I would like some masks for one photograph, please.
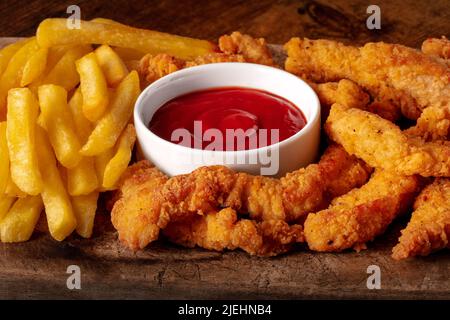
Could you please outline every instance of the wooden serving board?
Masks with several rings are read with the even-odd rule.
[[[301,246],[289,254],[274,258],[258,258],[239,251],[220,253],[199,249],[185,249],[161,240],[143,251],[134,253],[123,247],[117,240],[117,235],[110,222],[108,214],[100,212],[97,216],[94,235],[90,240],[73,236],[62,242],[55,241],[47,233],[36,232],[30,241],[17,244],[0,244],[0,299],[34,298],[47,299],[62,298],[109,299],[286,299],[332,298],[392,299],[450,299],[450,251],[441,252],[428,257],[396,262],[390,257],[391,249],[395,245],[400,231],[407,222],[407,218],[393,224],[384,235],[369,245],[369,249],[359,253],[347,252],[338,254],[314,253]],[[68,290],[66,283],[68,277],[67,268],[72,265],[79,266],[81,273],[81,290]],[[368,290],[367,285],[367,267],[377,265],[381,271],[381,289]],[[0,38],[0,47],[16,39]],[[279,46],[273,46],[279,58],[283,57]]]

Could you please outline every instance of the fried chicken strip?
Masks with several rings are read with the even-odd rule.
[[[155,55],[147,54],[140,60],[138,70],[145,87],[160,78],[178,70],[199,65],[224,62],[249,62],[274,66],[275,64],[269,49],[264,39],[255,39],[248,35],[242,34],[238,32],[234,32],[230,35],[225,35],[219,38],[219,47],[222,52],[216,52],[197,57],[193,60],[185,61],[166,54],[161,54]]]
[[[424,41],[421,48],[422,52],[428,55],[434,56],[439,58],[446,59],[444,60],[450,59],[450,40],[449,40],[444,36],[440,37],[442,38],[429,38]]]
[[[248,213],[251,219],[262,221],[278,220],[290,222],[302,218],[306,213],[326,207],[331,199],[365,183],[371,171],[363,162],[347,154],[341,147],[333,145],[328,148],[318,164],[312,164],[289,174],[280,180],[262,176],[254,176],[243,173],[237,173],[223,166],[202,167],[189,174],[176,176],[168,179],[145,161],[131,166],[119,191],[119,198],[113,207],[111,215],[113,224],[118,231],[120,239],[129,247],[136,250],[157,239],[159,230],[166,228],[169,223],[183,220],[198,215],[205,215],[216,210],[220,207],[230,207],[243,213]]]
[[[230,208],[226,208],[216,212],[211,212],[206,215],[200,216],[198,215],[184,221],[171,223],[163,230],[163,234],[172,242],[191,248],[197,246],[210,250],[221,251],[226,249],[231,250],[239,248],[252,255],[265,256],[274,256],[288,251],[293,244],[299,242],[303,242],[303,228],[299,225],[289,226],[286,222],[279,220],[272,220],[260,222],[256,222],[252,220],[244,219],[239,220],[236,211]]]
[[[111,213],[111,219],[114,226],[119,232],[119,240],[132,249],[144,248],[147,244],[158,239],[160,229],[157,225],[159,214],[159,207],[152,195],[167,182],[168,178],[156,168],[152,167],[148,161],[141,161],[129,167],[122,178],[122,182],[117,196],[118,200],[114,204]]]
[[[414,49],[395,44],[377,43],[368,43],[361,48],[350,46],[346,46],[338,42],[327,40],[314,40],[293,38],[285,45],[288,55],[285,65],[286,70],[317,82],[336,81],[346,77],[362,86],[380,101],[390,101],[398,105],[404,115],[411,119],[417,119],[423,109],[430,107],[446,111],[439,113],[434,112],[435,116],[432,120],[425,122],[429,125],[420,131],[427,132],[435,139],[447,136],[449,127],[447,120],[450,97],[450,69],[438,61]],[[424,127],[424,123],[419,126]]]
[[[416,176],[403,176],[377,168],[370,180],[359,189],[354,189],[348,193],[333,200],[329,208],[318,212],[309,214],[304,225],[304,232],[306,240],[310,249],[315,251],[330,252],[337,252],[347,249],[352,248],[358,251],[366,248],[366,242],[371,241],[377,236],[383,233],[389,224],[400,214],[406,211],[412,203],[420,187],[420,179]]]
[[[446,248],[450,248],[450,179],[438,178],[431,184],[426,187],[415,201],[413,214],[406,228],[402,232],[399,242],[393,249],[393,258],[398,260],[416,256],[425,256],[435,251]]]
[[[338,82],[314,83],[309,83],[318,95],[322,108],[321,115],[324,120],[328,117],[331,106],[335,103],[338,103],[349,108],[356,108],[366,110],[379,115],[384,118],[393,122],[397,120],[401,117],[401,113],[395,104],[388,100],[375,100],[370,103],[370,96],[358,85],[352,81],[347,79],[343,79]]]
[[[357,109],[348,109],[338,104],[333,105],[325,126],[325,130],[331,139],[341,144],[347,152],[362,159],[371,166],[388,170],[404,175],[411,175],[418,174],[425,177],[432,176],[450,177],[450,142],[445,141],[425,142],[420,138],[410,137],[404,133],[394,124],[372,113]]]

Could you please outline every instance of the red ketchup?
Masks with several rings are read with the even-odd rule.
[[[193,148],[215,150],[247,150],[272,144],[287,139],[302,129],[306,124],[306,120],[300,109],[288,100],[268,92],[260,90],[240,87],[223,87],[192,92],[177,97],[167,102],[155,112],[148,126],[153,133],[166,140]],[[242,135],[244,132],[244,139],[238,140]]]

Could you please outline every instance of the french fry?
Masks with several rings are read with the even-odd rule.
[[[44,130],[38,127],[37,132],[37,141],[40,147],[39,158],[39,163],[43,177],[44,182],[44,186],[41,194],[44,205],[50,233],[55,240],[62,241],[76,228],[77,223],[69,197],[65,189],[64,184],[56,164],[56,160],[52,148]]]
[[[96,173],[95,166],[94,157],[83,157],[77,166],[71,169],[67,169],[67,183],[68,193],[72,196],[85,195],[90,193],[97,189],[99,185]]]
[[[33,232],[43,208],[42,200],[40,196],[29,196],[17,200],[0,223],[0,237],[2,242],[21,242],[29,240]]]
[[[0,196],[0,224],[2,220],[2,219],[6,216],[9,210],[16,199],[15,197],[10,197],[6,196],[2,195],[4,196]]]
[[[71,113],[67,105],[67,92],[63,87],[51,84],[40,86],[38,90],[39,101],[44,121],[49,137],[57,158],[62,165],[67,168],[74,168],[81,160],[81,156],[79,152],[81,144],[77,135]]]
[[[93,157],[83,157],[79,164],[75,168],[66,170],[68,191],[71,196],[82,195],[89,194],[99,187],[95,166],[94,159]],[[76,131],[81,142],[86,142],[92,130],[92,123],[86,119],[82,111],[83,99],[80,89],[78,88],[73,95],[68,104],[75,124]]]
[[[86,118],[93,122],[97,121],[104,113],[109,103],[109,97],[107,85],[105,77],[94,53],[89,53],[76,62],[76,67],[80,77],[80,86],[83,99],[83,112]]]
[[[85,238],[90,238],[92,234],[94,224],[94,220],[96,212],[99,192],[93,192],[93,193],[86,195],[72,197],[72,203],[74,212],[78,223],[76,229],[77,233],[81,236]]]
[[[165,53],[187,60],[212,52],[216,49],[215,45],[208,41],[183,37],[155,31],[134,28],[116,23],[104,23],[88,21],[81,21],[81,27],[78,29],[71,29],[67,28],[66,19],[46,19],[40,23],[36,34],[39,45],[43,47],[50,47],[55,45],[70,44],[106,44],[112,46],[135,49],[142,52],[154,54]]]
[[[79,87],[74,93],[69,101],[68,105],[72,115],[77,133],[79,138],[82,143],[86,142],[93,129],[93,124],[84,116],[82,106],[83,108],[83,96]]]
[[[111,147],[95,157],[95,167],[100,186],[104,185],[103,184],[105,174],[105,170],[108,164],[113,157],[115,153],[114,147]],[[101,191],[107,191],[102,189],[101,189]]]
[[[124,63],[114,50],[110,47],[106,45],[102,45],[94,51],[98,62],[105,77],[106,81],[110,87],[114,87],[122,81],[124,77],[129,73]]]
[[[30,39],[24,39],[19,41],[18,41],[11,44],[5,47],[0,50],[0,75],[4,72],[9,62],[16,52],[25,45],[28,41],[29,43]]]
[[[139,78],[136,71],[131,71],[118,86],[116,91],[112,97],[109,109],[105,114],[98,122],[85,145],[82,148],[80,152],[85,156],[95,156],[114,146],[122,131],[124,129],[132,115],[135,102],[140,92],[139,82]]]
[[[3,121],[5,119],[6,111],[6,102],[8,91],[12,88],[19,87],[22,76],[23,69],[26,63],[33,53],[37,51],[39,47],[35,38],[34,38],[27,42],[14,54],[4,72],[0,78],[0,121]]]
[[[6,135],[7,125],[6,121],[0,123],[0,196],[5,193],[6,188],[9,177],[10,168],[9,161],[9,154]]]
[[[37,115],[38,111],[38,103],[32,93],[28,88],[17,88],[9,90],[8,97],[7,130],[7,139],[10,162],[10,170],[12,179],[19,189],[30,195],[38,195],[42,189],[42,180],[38,165],[35,136]]]
[[[23,198],[28,196],[28,195],[19,189],[12,179],[11,176],[9,176],[6,187],[5,191],[5,195],[9,197],[14,197]]]
[[[80,81],[80,78],[76,68],[75,62],[83,56],[91,51],[93,49],[88,45],[81,46],[75,46],[68,49],[54,66],[43,79],[32,84],[33,86],[37,87],[44,84],[52,84],[62,86],[65,90],[69,92],[77,86]]]
[[[131,124],[129,124],[122,134],[118,141],[116,151],[114,156],[108,163],[105,169],[103,178],[102,185],[105,190],[113,190],[115,187],[121,176],[128,166],[131,159],[132,154],[132,150],[136,139],[136,134],[134,126]]]
[[[40,76],[46,69],[47,58],[48,50],[47,48],[41,48],[29,58],[24,67],[22,77],[20,84],[21,87],[24,87],[31,83],[40,77]]]
[[[54,68],[55,66],[66,53],[70,50],[75,48],[75,46],[71,45],[62,45],[60,46],[55,46],[48,48],[47,64],[46,68],[48,72]],[[92,48],[86,47],[88,51]],[[88,53],[87,51],[86,54]]]
[[[138,62],[145,54],[146,53],[137,50],[128,48],[114,47],[114,50],[119,56],[123,61],[137,60]]]

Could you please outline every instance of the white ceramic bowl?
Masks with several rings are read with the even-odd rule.
[[[201,166],[217,164],[225,165],[235,170],[256,174],[279,176],[307,165],[316,160],[320,136],[320,105],[317,96],[310,86],[296,76],[282,70],[266,66],[246,63],[218,63],[198,66],[181,70],[168,75],[151,84],[140,95],[136,102],[134,113],[134,120],[138,139],[143,155],[165,173],[169,175],[175,175],[188,173]],[[305,127],[290,138],[275,144],[256,149],[237,151],[219,151],[195,149],[173,143],[161,138],[149,130],[147,126],[156,110],[170,100],[183,94],[204,89],[230,86],[251,88],[263,90],[285,98],[301,109],[307,121]]]

